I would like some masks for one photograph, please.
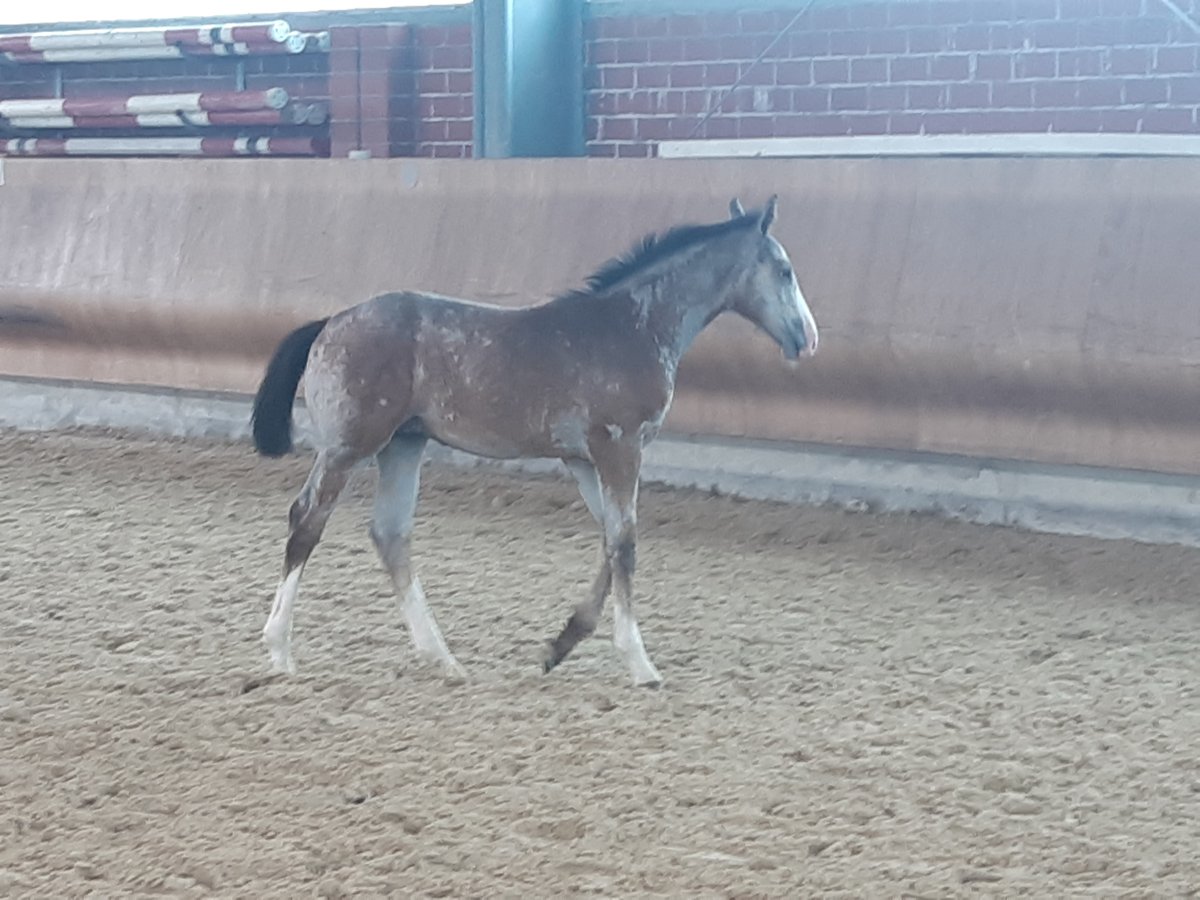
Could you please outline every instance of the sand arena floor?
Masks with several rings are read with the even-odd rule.
[[[632,689],[603,632],[548,678],[536,666],[541,641],[555,633],[592,578],[597,549],[594,528],[570,483],[427,466],[416,543],[418,569],[450,644],[471,675],[454,685],[415,661],[390,591],[365,533],[374,472],[364,473],[337,512],[302,586],[295,637],[299,676],[269,681],[258,638],[279,569],[286,509],[309,460],[260,461],[245,446],[149,441],[116,435],[22,435],[0,432],[0,897],[403,897],[1184,897],[1200,893],[1200,556],[1186,549],[1049,537],[914,518],[791,508],[647,488],[641,497],[640,614],[648,649],[667,680],[661,691]]]

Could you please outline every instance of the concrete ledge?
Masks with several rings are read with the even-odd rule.
[[[663,436],[648,449],[643,473],[645,482],[704,489],[755,499],[807,504],[830,504],[862,511],[928,513],[982,524],[1015,526],[1046,532],[1200,546],[1200,479],[1120,470],[1042,466],[1009,461],[748,442],[704,440]],[[178,437],[248,440],[250,400],[245,396],[171,391],[161,389],[0,378],[0,427],[28,430],[104,427]],[[558,462],[542,460],[495,463],[436,446],[429,456],[460,465],[487,465],[533,473],[560,472]],[[308,421],[302,402],[296,409],[297,443],[306,444]]]
[[[656,154],[664,159],[756,158],[773,157],[807,158],[981,156],[1015,157],[1019,156],[1070,157],[1136,156],[1200,157],[1200,137],[1193,135],[1099,133],[1015,133],[1010,134],[954,135],[907,135],[789,138],[700,139],[661,141]]]

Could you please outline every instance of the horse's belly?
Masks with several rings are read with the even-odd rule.
[[[436,419],[432,421],[424,420],[425,430],[432,439],[449,447],[478,456],[495,459],[542,458],[559,457],[560,453],[547,438],[534,432],[510,433],[504,430],[482,426],[478,423],[471,423],[471,427],[462,427],[458,422]]]

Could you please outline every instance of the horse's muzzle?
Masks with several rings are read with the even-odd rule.
[[[788,339],[784,342],[782,348],[786,359],[793,361],[803,357],[810,357],[816,354],[818,338],[814,327],[812,335],[807,334],[803,325],[799,324],[792,328]]]

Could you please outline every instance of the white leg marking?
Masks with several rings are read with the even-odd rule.
[[[413,642],[418,652],[432,661],[442,664],[448,673],[457,677],[465,677],[465,672],[448,648],[437,624],[427,605],[425,596],[418,578],[414,576],[405,594],[401,607],[409,628]]]
[[[295,674],[295,667],[291,652],[291,638],[294,607],[303,566],[299,566],[286,576],[278,586],[271,612],[263,628],[262,639],[269,651],[273,671],[289,674]]]
[[[633,681],[638,686],[656,686],[662,684],[662,677],[649,658],[644,645],[636,619],[624,608],[624,604],[619,602],[614,605],[614,618],[613,641],[615,648],[624,655]]]
[[[413,527],[420,481],[420,472],[425,439],[396,439],[377,455],[380,477],[376,496],[372,530],[373,538],[398,592],[401,596],[400,605],[414,645],[422,656],[443,666],[447,674],[456,677],[465,677],[465,672],[449,650],[434,617],[427,604],[419,579],[413,572],[410,554],[410,539]]]
[[[631,585],[618,582],[614,610],[613,645],[624,657],[635,686],[659,686],[663,678],[648,657],[632,607]],[[601,482],[601,506],[599,519],[604,528],[606,549],[611,553],[627,528],[633,530],[636,524],[636,505],[639,484],[635,481],[629,500],[624,504]],[[609,558],[615,575],[619,569],[618,559]]]

